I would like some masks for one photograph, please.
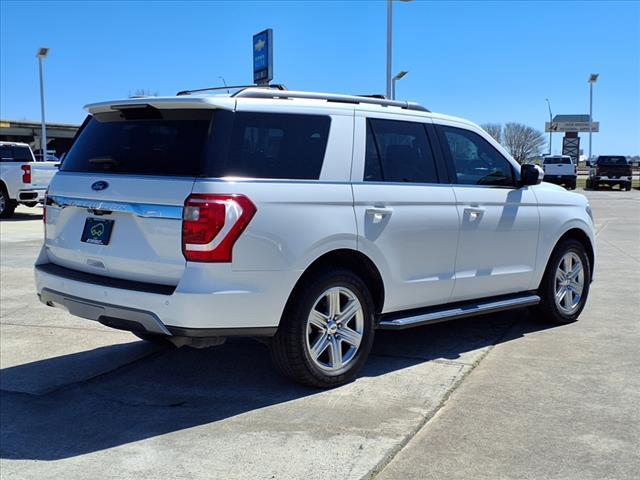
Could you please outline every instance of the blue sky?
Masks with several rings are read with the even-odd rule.
[[[219,85],[221,75],[231,84],[252,82],[251,36],[268,27],[274,30],[275,80],[291,88],[347,93],[384,93],[386,6],[384,1],[326,2],[55,2],[14,2],[1,0],[0,13],[0,118],[39,120],[39,99],[36,51],[41,45],[52,48],[45,67],[47,120],[79,124],[84,117],[82,106],[89,102],[126,97],[140,88],[168,96],[182,89]],[[416,1],[408,3],[394,2],[394,72],[408,69],[410,73],[397,84],[397,98],[416,100],[432,110],[468,118],[478,123],[518,121],[542,130],[548,115],[545,98],[550,98],[554,113],[588,113],[588,74],[601,73],[594,90],[594,120],[600,121],[602,131],[593,137],[593,153],[640,154],[640,2],[438,2]],[[561,134],[554,135],[554,151],[560,151]],[[587,139],[584,135],[581,145],[587,151]]]

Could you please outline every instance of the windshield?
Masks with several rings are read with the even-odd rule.
[[[208,138],[213,111],[209,110],[192,110],[172,109],[160,110],[147,106],[97,114],[88,121],[65,158],[60,171],[77,172],[90,172],[177,176],[197,176],[200,172]]]
[[[33,159],[30,148],[27,146],[20,146],[2,145],[0,148],[0,157],[2,162],[29,162],[33,161]]]
[[[628,164],[626,158],[627,157],[619,156],[600,156],[597,161],[598,166],[599,165],[605,164],[612,165],[626,165]]]

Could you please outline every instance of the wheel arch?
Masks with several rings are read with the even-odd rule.
[[[593,277],[595,258],[595,249],[591,239],[587,232],[583,229],[574,225],[562,233],[558,238],[553,246],[549,251],[544,264],[544,269],[542,270],[540,278],[537,280],[535,288],[539,288],[540,283],[542,280],[542,275],[547,270],[550,259],[557,250],[560,244],[567,239],[572,239],[578,241],[584,246],[589,262],[590,276],[593,281]]]
[[[323,254],[314,260],[304,271],[295,284],[288,298],[287,305],[295,295],[298,289],[306,280],[321,270],[332,267],[337,267],[348,268],[361,277],[370,290],[373,300],[376,313],[381,313],[384,304],[385,294],[384,283],[380,272],[372,260],[361,252],[346,248],[331,250]]]

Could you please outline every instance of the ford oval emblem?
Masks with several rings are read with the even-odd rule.
[[[92,189],[96,191],[100,191],[105,189],[109,186],[108,182],[104,181],[95,181],[91,186]]]

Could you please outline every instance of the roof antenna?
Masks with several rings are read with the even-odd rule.
[[[223,82],[223,84],[226,88],[227,86],[227,84],[224,78],[225,77],[219,76],[219,77]],[[228,89],[227,88],[227,93],[230,94],[230,90]]]

